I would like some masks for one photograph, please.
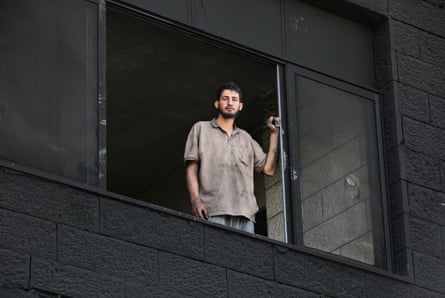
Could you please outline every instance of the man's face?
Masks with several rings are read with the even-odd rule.
[[[238,112],[242,110],[243,106],[243,104],[240,100],[239,95],[239,93],[233,90],[227,89],[225,89],[221,94],[219,99],[214,102],[215,107],[219,112],[223,118],[227,119],[234,118],[237,116]]]

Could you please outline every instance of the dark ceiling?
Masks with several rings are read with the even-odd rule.
[[[262,127],[264,116],[264,98],[276,92],[275,66],[252,58],[193,35],[159,25],[146,18],[115,9],[109,9],[107,16],[107,160],[108,173],[107,180],[109,190],[125,195],[143,197],[148,201],[157,201],[148,197],[151,189],[160,188],[168,192],[171,187],[179,188],[172,193],[185,193],[183,153],[186,137],[193,123],[200,120],[210,120],[214,115],[213,103],[216,89],[222,82],[233,81],[240,85],[245,97],[245,109],[240,116],[238,123],[240,127],[252,132]]]

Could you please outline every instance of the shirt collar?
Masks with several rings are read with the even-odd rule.
[[[211,126],[215,128],[219,128],[219,129],[223,130],[219,125],[216,120],[216,118],[213,118],[210,123],[211,123]],[[237,127],[235,123],[234,128],[232,134],[232,135],[236,133],[239,133],[240,129],[240,128]]]

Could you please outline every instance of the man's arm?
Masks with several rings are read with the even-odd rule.
[[[269,150],[267,154],[266,163],[263,171],[265,175],[272,176],[275,174],[278,155],[278,142],[280,122],[280,118],[271,116],[267,119],[266,124],[269,129],[270,129],[270,133]]]
[[[187,161],[186,172],[187,187],[190,195],[190,200],[192,208],[192,212],[194,216],[201,218],[208,218],[208,212],[207,208],[200,198],[199,193],[199,182],[198,178],[199,162],[191,160],[193,161]]]

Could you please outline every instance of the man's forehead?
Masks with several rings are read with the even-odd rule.
[[[239,93],[237,91],[229,89],[224,89],[221,94],[221,96],[239,97]]]

